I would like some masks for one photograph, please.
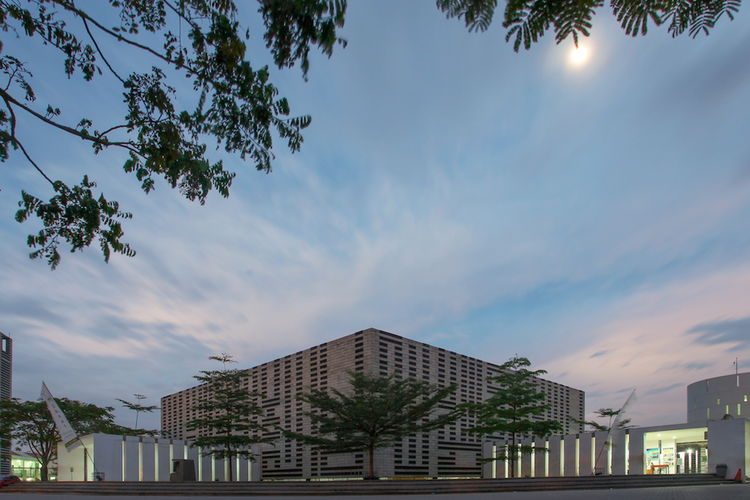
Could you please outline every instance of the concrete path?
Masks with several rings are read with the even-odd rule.
[[[580,490],[517,492],[425,495],[386,495],[336,496],[334,500],[392,500],[399,498],[410,500],[750,500],[750,484],[728,484],[722,485],[623,489],[611,490]],[[51,495],[8,493],[0,493],[0,500],[50,500],[54,498],[62,500],[133,500],[132,496],[110,495]],[[321,500],[321,496],[251,496],[251,500]],[[182,498],[186,500],[237,500],[237,496],[196,496],[182,497],[170,496],[168,500],[176,500]],[[152,496],[138,496],[138,500],[154,500],[168,497]]]

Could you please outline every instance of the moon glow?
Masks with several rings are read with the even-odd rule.
[[[581,47],[576,48],[572,53],[572,58],[574,62],[579,63],[583,62],[587,57],[588,52],[586,48],[581,46]]]

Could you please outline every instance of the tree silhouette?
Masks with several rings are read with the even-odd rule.
[[[135,430],[139,429],[138,428],[138,417],[140,412],[151,413],[159,408],[160,410],[159,406],[145,406],[140,404],[141,401],[148,398],[146,396],[139,394],[133,394],[137,401],[137,403],[131,403],[125,400],[117,398],[116,399],[122,403],[125,408],[136,411]]]
[[[397,379],[395,374],[387,377],[349,371],[351,390],[346,394],[334,389],[320,389],[296,396],[299,400],[309,403],[314,410],[306,413],[313,423],[313,436],[289,431],[283,431],[287,437],[315,447],[324,453],[342,453],[367,451],[369,460],[368,478],[374,478],[374,451],[380,448],[392,446],[395,441],[412,434],[426,432],[443,427],[459,417],[456,411],[435,416],[437,404],[455,390],[455,384],[441,389],[411,378]]]
[[[556,421],[539,421],[531,418],[542,416],[552,405],[544,402],[548,396],[539,390],[539,385],[533,378],[546,373],[544,370],[527,370],[532,365],[527,358],[515,356],[499,367],[502,373],[492,377],[486,377],[488,381],[497,383],[500,387],[492,396],[481,403],[466,403],[459,406],[477,417],[475,427],[463,432],[481,436],[502,433],[510,436],[510,443],[489,460],[509,460],[510,477],[515,477],[515,462],[519,455],[548,452],[545,448],[540,448],[519,444],[518,440],[531,436],[542,437],[563,431],[561,424]]]
[[[208,386],[208,394],[205,399],[199,399],[196,408],[200,416],[189,421],[188,429],[199,431],[199,435],[192,443],[191,447],[201,447],[203,456],[211,456],[220,460],[227,459],[231,461],[237,457],[254,460],[250,447],[254,443],[269,442],[259,437],[265,428],[250,418],[263,415],[263,410],[255,401],[263,395],[255,392],[250,392],[242,385],[242,381],[250,377],[248,370],[232,369],[227,368],[227,364],[236,363],[229,354],[223,353],[219,356],[212,356],[207,359],[221,362],[225,368],[221,370],[202,371],[194,377]],[[233,481],[233,468],[229,466],[229,480]]]

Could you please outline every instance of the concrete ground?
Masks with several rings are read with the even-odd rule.
[[[335,500],[393,500],[397,497],[413,500],[632,500],[750,500],[750,484],[727,484],[721,485],[624,489],[608,490],[579,490],[489,493],[425,495],[388,495],[336,496]],[[7,493],[0,492],[0,500],[49,500],[54,497],[64,500],[133,500],[131,496],[110,495],[50,495]],[[189,500],[237,500],[237,496],[186,496],[182,497],[138,496],[138,500],[154,500],[163,498],[170,500],[184,499]],[[252,500],[321,500],[321,496],[251,496]]]

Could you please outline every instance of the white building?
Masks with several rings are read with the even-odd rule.
[[[722,376],[699,381],[689,385],[687,389],[687,422],[721,419],[726,415],[737,417],[750,415],[750,403],[747,398],[750,393],[750,372]]]
[[[612,433],[610,439],[612,446],[606,446],[607,433],[580,433],[524,441],[525,444],[546,448],[549,452],[521,458],[514,469],[517,477],[582,476],[598,473],[618,475],[633,475],[659,473],[678,474],[716,473],[718,464],[727,465],[726,477],[733,480],[741,469],[740,478],[745,481],[750,463],[750,403],[748,397],[750,390],[750,372],[697,381],[687,387],[688,423],[680,424],[633,428]],[[506,462],[485,465],[483,472],[484,477],[507,477],[510,468]],[[484,444],[483,457],[490,457],[503,442]]]
[[[605,475],[684,474],[716,473],[718,465],[723,464],[727,466],[726,477],[733,480],[741,469],[740,477],[745,482],[750,464],[750,420],[737,418],[669,425],[634,428],[613,432],[610,437],[611,446],[605,444],[608,438],[607,432],[588,433],[523,440],[523,444],[547,449],[547,452],[521,457],[514,468],[516,477],[548,477]],[[507,462],[498,461],[484,465],[483,477],[508,477],[509,466]],[[485,443],[483,453],[485,458],[491,457],[501,444]]]
[[[232,477],[236,481],[260,480],[260,467],[244,459],[234,460],[216,460],[210,456],[202,456],[201,449],[190,446],[192,442],[171,439],[100,434],[94,434],[81,437],[82,445],[69,452],[62,443],[58,443],[58,481],[169,481],[175,459],[192,459],[195,467],[195,476],[198,481],[227,481],[229,477],[229,468],[233,467]],[[255,450],[254,454],[259,454],[259,450]]]
[[[608,437],[606,432],[578,434],[526,440],[522,443],[545,448],[547,452],[519,458],[515,467],[516,477],[554,477],[589,476],[593,474],[638,475],[653,473],[685,474],[714,473],[720,464],[726,465],[726,478],[731,479],[738,475],[745,482],[750,464],[750,421],[742,418],[637,428],[611,433],[611,446],[605,445]],[[198,448],[191,448],[189,442],[180,440],[95,434],[82,437],[84,445],[68,453],[62,444],[58,444],[58,481],[92,481],[98,479],[106,481],[169,481],[174,459],[193,459],[197,481],[228,480],[230,466],[235,481],[261,481],[261,465],[240,459],[231,462],[201,456]],[[482,478],[508,478],[508,462],[496,461],[482,466]],[[500,445],[487,441],[483,446],[483,457],[490,458]],[[253,454],[260,456],[257,447]]]

